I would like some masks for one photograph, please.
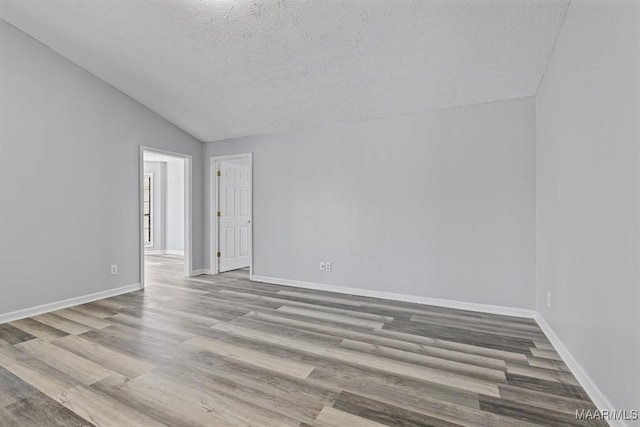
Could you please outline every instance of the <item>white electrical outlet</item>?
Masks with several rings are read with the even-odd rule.
[[[325,271],[330,272],[332,268],[331,263],[332,262],[325,262]]]
[[[321,271],[325,271],[325,264],[324,262],[320,262],[320,269]]]
[[[118,273],[118,265],[111,265],[110,267],[110,271],[111,275],[117,275]]]
[[[550,291],[547,291],[546,296],[546,304],[548,308],[551,308],[551,295]]]

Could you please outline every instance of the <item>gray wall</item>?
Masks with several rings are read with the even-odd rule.
[[[152,189],[152,210],[151,214],[152,230],[152,246],[145,246],[145,251],[165,251],[165,220],[166,198],[166,163],[157,161],[144,161],[144,172],[153,174]]]
[[[524,308],[534,308],[535,233],[535,106],[533,97],[385,119],[335,125],[274,135],[249,137],[205,144],[203,164],[205,168],[205,218],[209,218],[209,165],[211,155],[254,152],[254,273],[258,275],[413,295]],[[334,270],[330,273],[319,271],[319,261],[332,261]],[[210,245],[206,245],[205,259],[210,260]],[[205,221],[205,236],[209,236],[210,223]]]
[[[139,261],[138,148],[140,144],[181,152],[200,158],[203,145],[139,104],[6,23],[0,20],[0,260],[0,314],[131,284],[139,282]],[[194,268],[202,268],[202,174],[201,162],[194,162],[193,246]],[[120,275],[109,276],[110,264],[120,264]]]
[[[637,409],[640,401],[640,272],[640,207],[639,145],[640,141],[640,7],[638,2],[573,0],[537,97],[537,309],[599,388],[617,409]],[[551,308],[546,308],[546,291],[552,294]]]

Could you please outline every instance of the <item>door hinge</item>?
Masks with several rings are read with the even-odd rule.
[[[217,215],[216,213],[217,217],[221,217],[221,212],[219,211],[217,211]]]
[[[219,169],[217,172],[217,176],[221,176],[221,172]]]
[[[217,256],[218,258],[221,257],[221,252],[217,252]]]

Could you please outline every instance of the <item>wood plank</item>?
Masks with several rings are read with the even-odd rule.
[[[244,292],[235,291],[223,289],[217,293],[226,296],[230,295],[235,297],[253,300],[265,301],[279,304],[281,306],[288,305],[288,306],[311,309],[325,312],[350,316],[381,322],[393,321],[393,317],[389,316],[362,311],[357,308],[352,307],[346,308],[338,308],[334,306],[330,306],[297,301],[296,299],[288,298],[280,294],[273,296],[264,296],[248,290]]]
[[[530,366],[535,367],[560,371],[566,372],[570,372],[570,371],[566,364],[562,361],[553,360],[541,358],[536,357],[532,356],[531,357],[527,357],[527,361]]]
[[[445,385],[491,396],[499,397],[497,385],[487,381],[467,377],[435,369],[415,365],[383,357],[373,356],[360,353],[340,348],[329,348],[324,352],[324,356],[351,363],[363,364],[369,367],[404,376],[421,379],[421,380]]]
[[[562,361],[561,357],[558,354],[558,353],[553,350],[549,350],[536,348],[531,348],[530,350],[532,355],[538,358],[547,359],[557,361]]]
[[[73,308],[67,308],[69,309],[59,310],[52,313],[58,316],[86,326],[92,329],[101,329],[112,325],[112,323],[107,321],[102,318],[93,316],[80,311]]]
[[[185,344],[196,346],[207,350],[213,353],[239,360],[281,373],[302,378],[306,378],[315,367],[305,363],[280,358],[246,348],[236,346],[213,339],[201,337],[195,337],[185,341]]]
[[[135,378],[140,375],[153,369],[155,366],[151,364],[84,339],[80,336],[72,336],[52,341],[53,344],[116,373],[119,373],[131,379]]]
[[[84,384],[90,384],[101,379],[113,374],[113,372],[97,364],[63,349],[50,343],[40,339],[35,339],[17,345],[19,348],[48,365],[71,377]]]
[[[279,295],[296,297],[306,299],[312,301],[333,302],[357,307],[361,304],[347,297],[338,296],[338,294],[324,293],[308,293],[297,291],[282,290],[277,292]]]
[[[596,407],[591,401],[581,400],[544,392],[536,391],[510,385],[499,385],[500,394],[501,398],[511,401],[518,402],[534,406],[551,411],[561,412],[574,417],[577,410],[588,410],[595,411]]]
[[[579,386],[580,385],[576,378],[570,373],[547,369],[515,364],[507,364],[507,372],[513,374],[541,379]]]
[[[401,427],[406,426],[426,425],[434,427],[454,427],[460,425],[395,406],[390,404],[347,392],[343,392],[333,406],[333,408],[373,421],[388,425]]]
[[[38,391],[35,388],[4,368],[0,367],[0,407],[5,407],[34,395]]]
[[[545,408],[544,409],[524,403],[486,396],[480,396],[480,409],[502,415],[508,416],[514,419],[514,423],[526,421],[551,427],[580,426],[590,425],[597,426],[608,426],[607,421],[598,420],[594,423],[589,421],[583,422],[576,419],[575,413],[570,415],[562,413]]]
[[[0,406],[0,427],[14,427],[20,425],[21,422],[16,419],[11,413],[7,411],[4,407]]]
[[[67,336],[67,333],[55,328],[30,318],[26,318],[28,319],[23,319],[12,322],[9,324],[24,331],[36,337],[46,340],[56,339],[62,337]]]
[[[300,337],[285,336],[283,333],[279,335],[266,332],[262,330],[256,330],[238,325],[221,322],[212,327],[212,329],[238,336],[249,338],[258,341],[296,349],[312,353],[321,355],[329,346],[333,344],[331,341],[327,340],[323,342],[319,340],[306,340]]]
[[[33,317],[33,319],[45,324],[51,327],[62,331],[68,334],[81,334],[88,331],[92,329],[87,326],[68,319],[63,318],[50,313]]]
[[[37,426],[48,427],[52,426],[67,427],[78,427],[93,426],[93,424],[44,394],[38,392],[37,394],[21,400],[5,408],[8,415],[12,420],[10,425],[15,426],[28,426],[33,427]],[[0,418],[4,418],[1,412]],[[1,420],[0,425],[3,425]]]
[[[467,403],[454,403],[464,392],[451,395],[443,394],[441,390],[434,392],[432,388],[426,389],[418,386],[407,392],[402,390],[401,384],[392,381],[388,382],[392,387],[381,387],[371,382],[371,378],[364,377],[360,375],[354,375],[343,379],[338,376],[327,376],[327,372],[320,372],[327,369],[318,368],[310,375],[309,380],[320,381],[325,377],[330,378],[332,383],[341,381],[345,391],[431,417],[457,424],[470,427],[482,426],[501,427],[513,427],[515,420],[512,418],[480,410],[477,393],[475,397],[476,401],[474,405]],[[519,421],[518,426],[533,426],[533,423]],[[342,374],[337,369],[336,374]]]
[[[547,393],[560,396],[568,397],[581,400],[589,401],[589,398],[585,391],[581,387],[573,385],[560,383],[555,381],[550,381],[527,376],[517,375],[518,374],[507,373],[506,375],[508,384],[523,388]]]
[[[540,329],[527,325],[526,328],[521,326],[513,327],[496,322],[479,322],[475,319],[466,319],[437,316],[412,315],[410,321],[431,325],[445,326],[459,328],[463,328],[466,330],[500,335],[505,337],[522,338],[528,339],[532,341],[544,339],[544,335]]]
[[[393,321],[385,324],[384,329],[406,332],[416,335],[437,339],[450,341],[503,351],[518,353],[529,355],[531,354],[531,349],[534,345],[531,339],[518,338],[505,336],[495,333],[488,333],[465,329],[461,327],[443,326],[413,322],[399,319]]]
[[[345,348],[364,353],[371,354],[415,364],[471,377],[498,382],[506,382],[505,373],[501,370],[486,368],[448,360],[440,358],[413,353],[383,346],[365,343],[358,341],[344,339],[340,345]]]
[[[343,426],[358,427],[384,427],[384,424],[381,424],[340,410],[325,406],[318,416],[316,425],[320,426],[345,427]]]
[[[310,384],[323,387],[338,387],[338,393],[345,391],[397,405],[407,408],[406,404],[412,403],[414,407],[424,408],[431,405],[440,406],[446,402],[453,405],[457,408],[464,407],[479,409],[479,403],[478,394],[466,390],[462,390],[444,385],[426,382],[413,378],[405,377],[361,366],[353,366],[336,363],[316,368],[306,379]]]
[[[223,358],[208,352],[202,352],[185,362],[189,368],[187,376],[192,377],[189,382],[200,383],[197,387],[214,390],[252,404],[278,413],[286,417],[302,422],[312,422],[324,405],[332,405],[341,390],[334,390],[330,387],[321,387],[299,378],[277,373],[231,359]],[[182,369],[176,369],[176,373],[181,373]]]
[[[30,340],[36,337],[24,331],[9,324],[0,324],[0,339],[10,344],[15,344]]]
[[[376,331],[366,333],[311,323],[284,317],[275,316],[263,313],[249,312],[244,318],[256,319],[265,324],[269,324],[275,327],[291,327],[342,339],[351,339],[368,343],[380,345],[420,354],[443,358],[454,361],[501,370],[506,370],[506,362],[501,358],[483,356],[462,351],[453,350],[437,346],[443,343],[432,340],[421,343],[392,338],[376,334]],[[517,360],[526,361],[525,356],[516,353]],[[478,349],[480,353],[485,349]],[[461,349],[468,351],[466,347]],[[242,321],[239,318],[236,322]]]
[[[77,386],[63,393],[60,397],[60,403],[82,417],[101,427],[142,426],[163,426],[166,425],[157,421],[111,397],[90,388],[82,386]]]
[[[75,381],[70,377],[26,353],[18,348],[0,343],[0,366],[10,372],[14,375],[42,392],[46,395],[55,399],[60,393],[71,388],[76,385]]]
[[[182,383],[157,371],[152,371],[126,384],[125,388],[133,387],[140,385],[161,390],[170,397],[179,398],[186,407],[190,408],[190,412],[197,411],[202,411],[209,414],[209,421],[210,425],[248,426],[252,425],[269,426],[296,426],[300,423],[277,414],[234,399],[219,393],[192,387]]]
[[[106,318],[111,316],[117,313],[115,310],[95,303],[89,303],[72,307],[75,310],[97,318]],[[115,302],[117,301],[113,298],[109,300]],[[140,291],[135,292],[141,296]]]
[[[93,307],[98,307],[104,309],[110,310],[112,312],[116,312],[126,307],[127,305],[109,298],[106,299],[95,301],[91,303]]]
[[[138,329],[147,332],[152,332],[158,335],[162,335],[168,338],[178,341],[183,341],[196,336],[188,331],[172,322],[162,321],[149,316],[137,317],[128,315],[126,314],[120,313],[114,316],[108,318],[114,322],[134,329]]]
[[[326,312],[324,311],[307,309],[303,308],[284,305],[277,310],[288,313],[297,314],[323,320],[327,320],[338,323],[342,323],[369,328],[380,328],[385,325],[383,321],[363,319],[358,317]]]
[[[419,343],[427,345],[431,345],[452,350],[464,352],[498,359],[502,359],[506,361],[518,361],[527,362],[527,355],[516,352],[484,347],[480,345],[475,345],[463,342],[458,342],[417,335],[404,332],[398,330],[376,329],[372,333],[380,335],[410,342]]]
[[[227,425],[212,414],[203,409],[205,408],[190,405],[182,395],[170,395],[163,390],[152,386],[148,386],[141,382],[137,383],[132,382],[123,377],[113,376],[104,379],[91,385],[90,387],[128,406],[132,407],[158,422],[171,426],[190,426],[205,427],[213,425]]]

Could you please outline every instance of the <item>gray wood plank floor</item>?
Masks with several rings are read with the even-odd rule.
[[[596,409],[537,325],[530,320],[250,282],[246,270],[185,279],[180,257],[147,256],[147,289],[7,324],[0,325],[0,426],[151,426],[155,425],[186,426],[530,426],[607,425],[599,421],[577,422],[575,410]]]

